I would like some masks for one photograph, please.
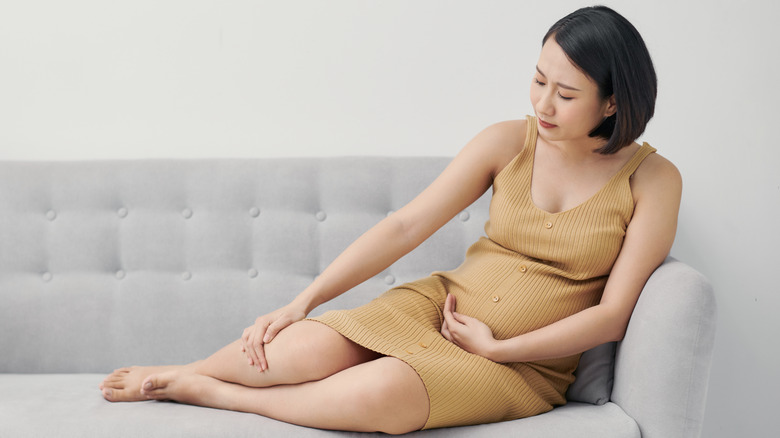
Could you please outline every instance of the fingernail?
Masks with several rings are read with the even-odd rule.
[[[112,396],[112,391],[110,390],[105,390],[104,393],[105,396],[110,397]]]

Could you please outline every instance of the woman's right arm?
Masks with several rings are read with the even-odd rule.
[[[276,311],[258,318],[255,324],[244,331],[242,348],[247,354],[250,364],[257,366],[262,370],[267,368],[262,344],[270,342],[280,330],[292,323],[302,319],[317,306],[334,298],[381,272],[415,248],[451,219],[481,196],[492,184],[493,178],[522,148],[525,137],[525,119],[497,123],[486,128],[467,144],[438,177],[421,193],[405,206],[384,219],[361,236],[342,252],[317,278],[288,305]]]

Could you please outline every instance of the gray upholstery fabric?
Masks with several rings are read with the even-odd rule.
[[[614,372],[614,363],[616,342],[609,342],[583,353],[575,374],[576,380],[569,388],[566,395],[567,400],[601,405],[609,401],[613,386]]]
[[[255,415],[154,401],[131,403],[111,404],[102,399],[95,386],[104,378],[99,374],[0,375],[0,437],[101,437],[108,436],[117,438],[156,437],[274,437],[387,436],[383,434],[365,434],[325,431],[292,425]],[[611,437],[640,438],[639,431],[635,421],[613,403],[600,406],[572,403],[545,414],[521,420],[468,427],[448,428],[408,434],[416,437],[469,438],[476,436],[532,438]]]
[[[698,436],[701,430],[714,340],[716,320],[716,304],[710,283],[700,274],[679,261],[668,259],[647,282],[645,290],[653,293],[642,293],[634,311],[624,339],[618,347],[615,368],[615,380],[611,398],[639,423],[642,436],[652,438]],[[665,354],[674,351],[679,354]]]
[[[202,358],[235,339],[257,316],[285,304],[310,282],[349,243],[376,222],[409,201],[447,165],[447,158],[353,158],[238,160],[154,160],[95,162],[0,162],[0,374],[0,424],[0,437],[28,430],[33,437],[57,430],[63,435],[154,435],[162,422],[167,435],[206,436],[287,436],[325,435],[337,433],[299,428],[249,415],[161,403],[111,404],[102,400],[96,386],[104,374],[120,366],[183,363]],[[568,396],[578,402],[531,419],[448,431],[429,431],[422,435],[506,433],[513,436],[637,436],[637,426],[645,436],[694,436],[700,430],[712,344],[714,305],[698,309],[690,300],[713,300],[708,283],[684,264],[671,260],[649,280],[624,342],[620,343],[614,391],[611,387],[613,360],[609,344],[585,353]],[[314,312],[361,305],[388,288],[428,275],[432,271],[457,267],[469,245],[484,233],[490,192],[453,219],[432,238],[384,272]],[[645,367],[678,364],[680,378],[658,386]]]

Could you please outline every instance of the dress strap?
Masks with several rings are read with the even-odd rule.
[[[640,148],[633,156],[624,166],[619,173],[619,179],[631,176],[636,170],[646,157],[655,152],[657,150],[645,142]]]
[[[527,122],[526,133],[526,137],[524,147],[524,149],[532,148],[532,150],[535,146],[538,133],[537,131],[538,127],[537,124],[536,117],[531,115],[527,115],[526,118]]]

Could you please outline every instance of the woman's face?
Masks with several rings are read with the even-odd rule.
[[[562,141],[584,141],[591,144],[595,141],[605,142],[603,139],[595,139],[588,136],[605,118],[615,113],[614,96],[603,100],[599,94],[598,86],[569,60],[559,45],[555,42],[554,37],[550,37],[543,46],[530,89],[530,99],[538,119],[539,135],[544,139],[551,142]]]

